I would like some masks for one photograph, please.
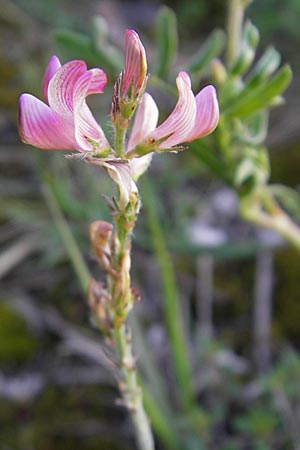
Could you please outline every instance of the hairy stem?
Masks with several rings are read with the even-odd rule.
[[[130,257],[131,243],[131,233],[134,227],[139,207],[139,199],[134,197],[131,201],[125,212],[119,212],[114,215],[115,228],[112,240],[112,262],[113,274],[108,276],[108,285],[111,297],[112,335],[112,342],[117,355],[120,372],[119,386],[123,397],[123,400],[131,415],[134,427],[135,435],[139,450],[154,450],[154,442],[152,433],[146,413],[144,409],[142,397],[142,391],[138,383],[136,369],[135,359],[133,355],[131,340],[131,330],[126,322],[128,314],[133,306],[134,298],[131,287],[130,270],[131,261]]]
[[[120,158],[124,158],[125,157],[124,150],[124,143],[127,130],[121,127],[116,127],[115,130],[115,147],[114,147],[117,154]]]
[[[121,378],[119,384],[123,399],[131,415],[136,439],[139,450],[154,450],[154,444],[152,432],[149,423],[143,404],[141,387],[138,385],[135,363],[135,359],[133,355],[131,341],[131,331],[127,324],[123,324],[115,328],[113,333],[115,345],[115,349],[119,359],[121,374]]]

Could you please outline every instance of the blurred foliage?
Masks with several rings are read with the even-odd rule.
[[[0,321],[1,325],[0,330],[0,362],[5,363],[23,363],[32,357],[37,348],[37,342],[28,329],[23,319],[5,304],[0,304]]]

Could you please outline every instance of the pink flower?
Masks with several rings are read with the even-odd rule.
[[[102,93],[106,83],[106,74],[102,70],[97,68],[88,70],[84,61],[77,60],[71,61],[61,66],[59,59],[54,55],[50,60],[43,79],[42,90],[46,103],[27,93],[21,95],[19,102],[19,129],[21,138],[24,142],[43,149],[54,150],[76,150],[81,152],[96,151],[100,152],[109,151],[110,147],[102,130],[94,118],[85,100],[88,95],[96,93]]]
[[[170,150],[174,147],[186,142],[190,142],[194,140],[205,136],[209,134],[216,128],[219,118],[219,110],[216,92],[215,88],[211,85],[205,87],[195,97],[191,88],[191,81],[188,73],[181,71],[176,79],[179,95],[179,99],[174,109],[166,120],[154,130],[150,121],[150,125],[142,128],[136,137],[131,139],[131,145],[128,156],[137,155],[144,155],[155,150],[159,151]],[[147,112],[148,116],[156,115],[157,108],[154,99]],[[139,108],[137,112],[135,120],[141,122],[140,114],[143,115],[143,111]]]

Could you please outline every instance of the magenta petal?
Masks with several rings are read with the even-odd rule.
[[[73,124],[69,121],[61,117],[49,108],[50,107],[33,96],[29,94],[22,94],[19,101],[19,130],[22,141],[42,149],[56,150],[59,149],[79,149],[74,138]]]
[[[191,82],[187,72],[180,72],[176,80],[179,94],[179,99],[174,109],[167,119],[149,136],[150,139],[159,140],[163,139],[169,135],[171,135],[158,146],[161,148],[168,148],[184,142],[191,131],[194,125],[196,114],[196,103],[194,95],[191,89]]]
[[[143,96],[141,101],[138,107],[135,117],[134,122],[127,147],[128,151],[132,150],[138,143],[143,141],[147,136],[151,132],[155,129],[157,124],[159,112],[156,104],[154,100],[151,95],[146,92]]]
[[[197,139],[206,135],[212,132],[216,127],[218,123],[219,119],[219,109],[216,90],[212,85],[209,85],[204,88],[197,94],[196,98],[197,110],[195,122],[194,126],[187,139],[185,140],[188,142]]]
[[[70,117],[73,112],[73,104],[74,90],[79,79],[87,70],[85,62],[78,60],[74,60],[63,65],[55,74],[49,82],[48,93],[48,99],[50,107],[61,116]]]
[[[99,73],[93,69],[85,72],[79,79],[76,84],[73,95],[74,95],[73,105],[74,109],[74,118],[75,134],[76,140],[81,149],[86,151],[95,150],[104,150],[110,147],[102,129],[96,121],[85,100],[87,93],[94,89],[97,84],[99,84]]]
[[[52,78],[56,72],[60,69],[61,65],[60,61],[57,56],[53,55],[50,59],[48,65],[44,74],[42,85],[42,93],[44,98],[48,103],[48,89],[49,83]]]

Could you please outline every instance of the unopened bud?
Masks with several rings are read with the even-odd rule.
[[[91,280],[88,291],[88,301],[90,308],[92,312],[96,318],[103,332],[108,333],[110,329],[111,323],[109,311],[110,299],[109,293],[105,288],[103,283],[95,280]]]
[[[122,82],[121,93],[122,97],[126,97],[129,99],[134,100],[139,97],[144,88],[147,77],[147,63],[145,50],[141,42],[137,33],[133,30],[126,30],[126,45],[125,68],[122,74]]]
[[[114,90],[111,113],[111,118],[114,125],[123,129],[127,129],[129,125],[130,119],[134,113],[137,106],[144,92],[148,78],[147,75],[147,63],[145,50],[137,33],[133,30],[126,30],[126,41],[125,68],[121,73],[115,85]]]

